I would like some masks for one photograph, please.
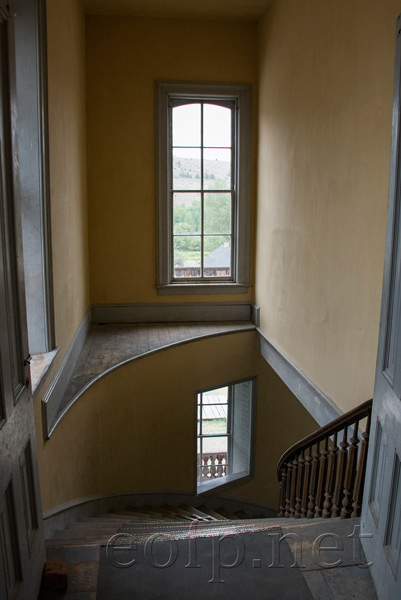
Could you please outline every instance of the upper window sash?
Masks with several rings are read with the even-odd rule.
[[[158,107],[158,130],[157,134],[158,148],[158,285],[159,293],[215,293],[226,292],[237,293],[246,292],[249,284],[249,216],[250,178],[250,91],[247,85],[182,84],[159,83],[157,91]],[[172,156],[172,119],[171,115],[173,107],[196,103],[213,104],[232,109],[232,160],[233,170],[231,178],[232,207],[230,239],[231,243],[231,272],[229,276],[175,278],[173,264],[173,223],[171,167]]]

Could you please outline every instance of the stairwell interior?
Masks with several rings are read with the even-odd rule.
[[[224,507],[233,514],[243,510],[255,520],[267,508],[276,511],[280,503],[276,472],[278,459],[291,445],[372,396],[379,321],[390,149],[394,50],[393,30],[399,7],[396,0],[336,3],[272,1],[250,16],[233,19],[230,12],[204,14],[201,3],[190,3],[180,15],[113,14],[104,1],[47,0],[48,101],[49,115],[49,184],[51,203],[55,344],[60,350],[34,400],[38,464],[49,557],[63,556],[72,566],[72,575],[86,573],[92,583],[86,588],[70,587],[66,596],[80,593],[93,600],[97,589],[98,567],[105,536],[139,520],[138,510],[159,511]],[[157,218],[155,196],[155,81],[245,82],[253,86],[250,285],[246,294],[182,295],[167,299],[158,295],[156,281]],[[194,396],[196,391],[253,376],[259,378],[254,479],[223,491],[213,503],[194,498],[195,434]],[[196,317],[184,334],[176,322],[174,340],[189,342],[166,348],[162,342],[163,316],[144,324],[114,322],[103,326],[90,310],[139,306],[164,311],[169,305],[198,306],[259,305],[260,323],[248,319],[243,331],[223,331],[224,316],[201,323]],[[310,568],[298,587],[315,598],[348,597],[359,586],[366,599],[373,593],[371,583],[362,582],[369,572],[346,560],[340,568]],[[314,540],[327,528],[327,521],[297,519],[297,524],[270,518],[267,526],[290,532],[311,531],[304,544],[310,554]],[[45,400],[71,355],[78,359],[47,423],[43,419]],[[148,331],[147,348],[132,351],[117,337],[135,329]],[[353,546],[351,519],[329,521],[343,541]],[[248,554],[252,561],[244,564],[253,577],[269,565],[251,562],[264,556]],[[297,486],[288,488],[288,512],[296,511]],[[100,329],[109,341],[96,347]],[[267,530],[254,534],[273,543]],[[235,562],[229,551],[223,560]]]

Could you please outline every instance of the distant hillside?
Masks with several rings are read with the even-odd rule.
[[[201,188],[197,185],[197,181],[200,181],[199,162],[195,159],[177,157],[174,161],[173,169],[174,187],[176,189],[188,190],[192,189]],[[230,172],[230,163],[227,161],[211,160],[204,160],[205,178],[208,189],[231,189]],[[216,182],[216,188],[214,187],[213,182]]]

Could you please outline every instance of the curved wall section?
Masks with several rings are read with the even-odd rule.
[[[213,387],[244,378],[258,376],[255,476],[253,480],[229,489],[224,495],[237,499],[276,507],[278,490],[275,470],[279,456],[289,445],[316,428],[316,424],[306,411],[262,358],[258,349],[258,338],[255,331],[202,340],[170,349],[128,364],[102,378],[87,391],[65,416],[49,441],[37,442],[43,505],[45,510],[75,499],[98,494],[120,494],[127,491],[150,492],[194,493],[195,484],[195,390]],[[36,406],[36,421],[40,440],[41,417],[39,402]],[[291,413],[291,423],[286,421]]]

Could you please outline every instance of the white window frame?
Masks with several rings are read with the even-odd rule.
[[[249,285],[250,201],[250,168],[251,140],[250,107],[251,101],[250,86],[244,85],[184,83],[166,83],[162,82],[157,84],[157,114],[158,118],[157,141],[158,173],[157,191],[158,195],[158,276],[157,287],[160,294],[246,293]],[[175,99],[225,102],[234,100],[236,109],[236,133],[234,143],[235,166],[233,216],[233,254],[232,275],[229,281],[205,281],[204,279],[179,281],[173,279],[173,230],[171,164],[172,136],[171,129],[171,102]]]
[[[257,377],[250,377],[248,378],[228,383],[201,390],[196,393],[195,400],[196,407],[195,424],[196,429],[195,442],[195,479],[196,493],[199,495],[212,491],[232,486],[252,479],[254,474],[255,437],[256,429],[256,408],[257,386]],[[213,480],[198,482],[198,466],[197,459],[199,434],[198,433],[198,398],[200,394],[226,387],[228,387],[228,405],[227,416],[228,430],[227,434],[228,440],[228,448],[227,452],[228,464],[233,458],[233,452],[234,439],[236,435],[241,435],[241,415],[236,415],[234,407],[234,387],[243,383],[251,383],[249,414],[249,434],[250,438],[249,449],[249,461],[248,468],[242,471],[230,472],[231,467],[229,463],[227,474],[223,477],[218,477]],[[210,437],[221,437],[217,434]]]

